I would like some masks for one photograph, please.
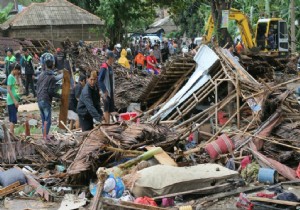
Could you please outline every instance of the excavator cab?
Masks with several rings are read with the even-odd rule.
[[[255,37],[256,46],[260,48],[261,51],[280,54],[278,55],[283,56],[284,56],[288,55],[289,47],[288,38],[287,23],[283,20],[280,18],[269,18],[267,19],[259,19],[258,24],[257,22]]]

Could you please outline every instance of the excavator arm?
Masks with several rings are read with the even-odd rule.
[[[231,8],[229,12],[229,18],[230,20],[234,20],[236,21],[240,32],[241,38],[245,47],[245,48],[250,49],[256,46],[252,35],[253,34],[252,29],[248,20],[247,16],[240,11],[236,9]],[[206,34],[205,34],[203,39],[203,43],[207,43],[210,42],[214,31],[214,24],[213,20],[212,15],[210,15],[206,26]]]

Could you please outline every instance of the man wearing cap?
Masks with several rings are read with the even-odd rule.
[[[61,50],[61,48],[57,48],[56,50],[55,61],[55,67],[57,70],[61,70],[65,68],[65,58],[64,54]]]
[[[36,96],[36,94],[34,86],[34,67],[32,62],[32,58],[30,54],[29,56],[29,52],[27,48],[23,48],[23,55],[20,62],[22,67],[25,69],[25,95],[28,96],[29,94],[29,84],[34,95],[35,98]]]
[[[60,96],[56,91],[56,81],[53,70],[54,68],[55,63],[55,59],[53,55],[49,53],[45,53],[44,56],[45,66],[46,70],[42,72],[42,73],[39,77],[37,83],[37,97],[38,105],[40,110],[40,114],[42,119],[42,130],[44,135],[44,139],[46,140],[50,140],[49,136],[48,136],[51,124],[51,105],[53,97],[60,98]]]
[[[114,75],[112,67],[113,64],[115,59],[114,53],[112,51],[108,51],[107,54],[107,61],[101,66],[98,78],[98,83],[101,94],[103,98],[104,108],[104,117],[107,124],[111,123],[110,122],[110,113],[114,112],[114,84],[115,86],[114,79]]]
[[[10,74],[13,68],[15,63],[16,63],[16,59],[14,55],[13,54],[13,50],[11,48],[7,48],[5,51],[7,55],[8,56],[6,56],[4,61],[0,61],[0,64],[5,65],[5,67],[6,79],[0,84],[7,84],[7,81],[8,77]]]

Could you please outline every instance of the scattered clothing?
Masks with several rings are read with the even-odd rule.
[[[234,158],[230,158],[227,162],[226,164],[226,168],[231,169],[229,170],[234,170],[235,172],[235,165]]]
[[[242,178],[244,178],[246,182],[250,183],[257,180],[258,175],[260,166],[256,163],[254,162],[250,164],[249,164],[242,170],[241,174]]]
[[[280,200],[295,202],[299,202],[300,200],[294,193],[288,192],[284,192],[281,194],[277,195],[277,199]]]
[[[250,156],[246,156],[241,162],[241,168],[244,169],[247,165],[251,163],[251,159]]]

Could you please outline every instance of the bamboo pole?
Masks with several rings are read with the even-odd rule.
[[[216,106],[215,109],[215,132],[217,132],[218,128],[218,106]],[[217,80],[215,82],[215,104],[218,104],[218,86],[219,84]]]
[[[203,111],[192,117],[180,124],[174,127],[176,129],[185,125],[190,122],[195,121],[193,120],[198,119],[203,115],[204,115],[209,112],[217,106],[218,106],[227,101],[228,100],[232,100],[233,98],[234,90],[227,99],[226,97],[223,101],[222,101],[217,104],[215,104],[212,106],[208,108]]]
[[[186,108],[182,110],[182,115],[183,117],[187,115],[195,106],[209,95],[214,89],[214,84],[212,84],[209,86],[204,90],[200,88],[196,94],[196,95],[198,94],[197,98],[198,97],[201,97],[197,100],[199,101],[193,100],[195,98],[191,97],[189,98],[187,102],[184,103],[181,107],[181,109],[186,106]],[[176,115],[175,120],[180,120],[181,118],[180,116]],[[172,119],[172,115],[171,117],[168,119]],[[200,95],[199,93],[200,91]],[[174,114],[173,115],[174,117]]]
[[[273,90],[287,84],[300,80],[300,77],[293,79],[283,83],[279,84],[270,88],[274,89]],[[261,90],[263,91],[260,91],[256,93],[246,97],[244,97],[243,101],[247,100],[248,99],[264,93],[265,91],[266,90]]]
[[[194,153],[200,151],[201,148],[207,144],[213,141],[231,121],[237,114],[237,112],[235,112],[222,127],[219,131],[214,134],[214,136],[209,139],[206,143],[202,144],[201,144],[195,148],[192,149],[184,152],[184,155],[188,155],[192,153]],[[240,108],[240,111],[245,105],[247,104],[243,104]]]
[[[197,130],[200,126],[204,124],[204,122],[205,122],[211,118],[215,113],[210,114],[205,120],[204,120],[199,124],[196,125],[194,129],[193,128],[191,132],[193,132]],[[221,109],[225,106],[231,101],[229,99],[227,102],[223,104],[220,108]],[[189,134],[190,133],[187,133],[181,137],[181,139],[185,139]],[[229,120],[228,121],[223,125],[227,125],[227,124]],[[217,132],[218,134],[222,129]],[[244,105],[240,108],[244,107],[245,103]],[[235,116],[234,114],[233,116]]]
[[[240,126],[240,96],[239,98],[240,94],[240,90],[238,77],[238,73],[236,70],[236,86],[235,84],[236,88],[236,101],[237,113],[238,111],[237,116],[237,127],[239,130]]]
[[[202,100],[212,91],[209,91],[213,88],[214,84],[215,83],[210,83],[208,82],[205,84],[199,89],[197,91],[195,94],[197,97],[201,97],[197,102],[201,101]],[[194,100],[195,101],[193,97],[191,97],[185,101],[181,106],[180,108],[184,114],[184,117],[188,112],[188,110],[192,109],[194,105],[193,104]],[[173,119],[178,120],[180,119],[175,113],[168,118],[168,120],[172,120]],[[223,72],[219,72],[212,78],[214,79],[218,78],[220,76],[221,78]],[[212,82],[211,78],[209,81]],[[204,97],[203,95],[204,93]]]
[[[287,144],[281,143],[275,140],[270,139],[266,137],[260,137],[258,134],[257,136],[247,132],[245,132],[244,135],[246,135],[256,138],[266,141],[276,144],[287,147],[291,148],[296,150],[296,152],[300,153],[300,148],[292,146]],[[227,133],[236,134],[241,134],[239,133],[233,132],[229,132]]]

